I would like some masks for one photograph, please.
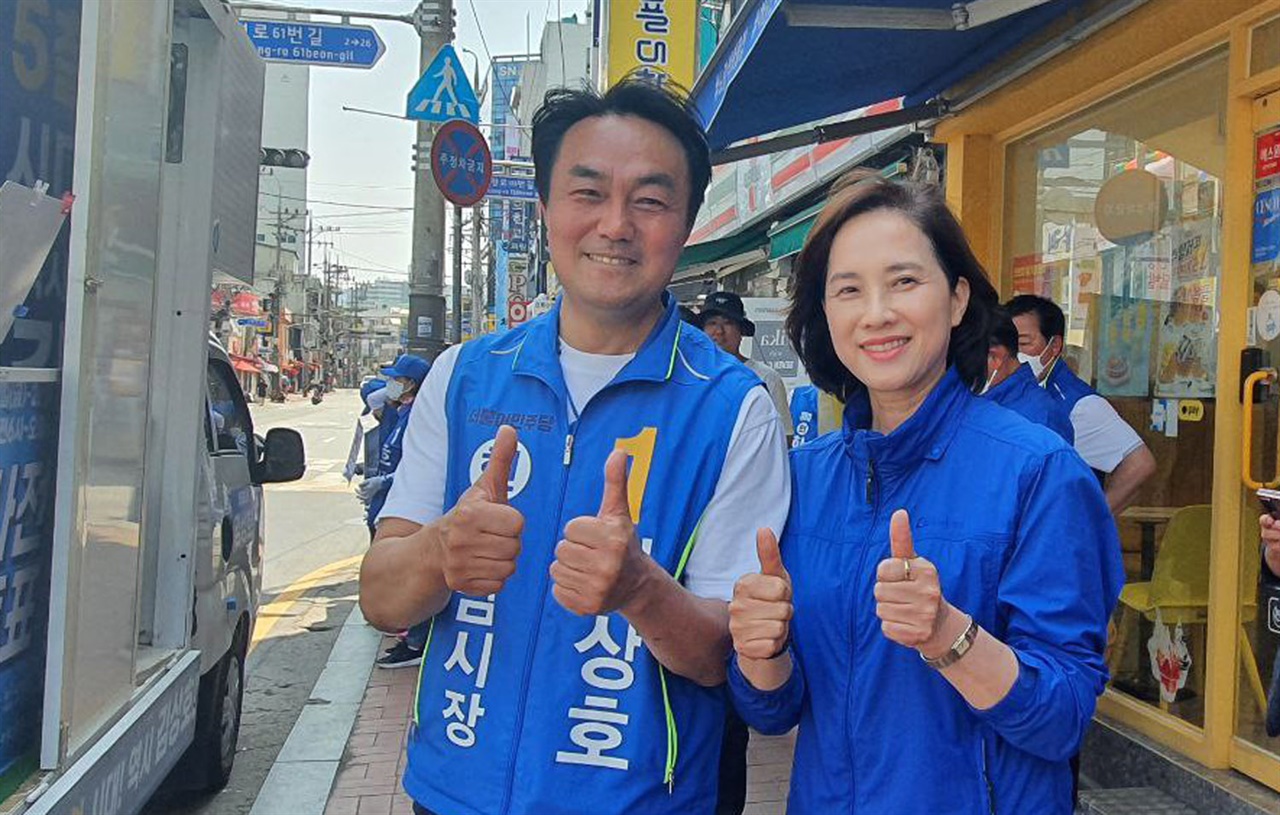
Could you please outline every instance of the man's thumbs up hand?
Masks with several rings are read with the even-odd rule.
[[[576,517],[566,525],[564,538],[557,546],[550,574],[554,584],[553,594],[559,603],[568,610],[581,615],[606,614],[624,607],[635,597],[643,578],[646,555],[641,548],[632,519],[628,491],[628,454],[616,448],[605,462],[602,498],[597,515]]]
[[[784,651],[789,635],[789,623],[793,615],[791,578],[783,565],[777,538],[771,529],[762,528],[757,531],[757,550],[761,566],[760,573],[743,575],[735,585],[733,598],[730,604],[730,630],[734,647],[740,658],[763,660],[771,659]]]
[[[442,569],[446,585],[452,590],[475,596],[497,593],[514,572],[521,547],[521,536],[525,522],[522,513],[508,505],[508,483],[519,444],[515,429],[505,425],[499,428],[487,466],[482,474],[442,519],[441,536]]]
[[[884,635],[891,640],[907,647],[913,648],[932,658],[943,654],[950,646],[950,641],[940,643],[945,622],[952,607],[943,597],[937,567],[916,553],[907,510],[899,509],[891,516],[889,537],[891,557],[880,562],[877,569],[877,581],[874,591],[876,610]]]

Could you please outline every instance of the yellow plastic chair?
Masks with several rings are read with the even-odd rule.
[[[1131,609],[1154,621],[1158,610],[1163,623],[1170,626],[1207,623],[1208,613],[1211,507],[1207,505],[1191,505],[1179,509],[1169,520],[1154,562],[1150,581],[1130,583],[1123,587],[1119,599],[1123,609]],[[1238,634],[1238,653],[1261,712],[1267,711],[1266,695],[1252,647],[1244,625],[1256,617],[1256,603],[1251,594],[1243,609]],[[1244,585],[1249,592],[1257,585],[1260,563],[1259,553],[1253,551],[1244,553]],[[1112,662],[1122,657],[1129,631],[1122,618],[1112,652]]]

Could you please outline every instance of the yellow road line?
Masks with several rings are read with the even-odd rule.
[[[311,572],[290,584],[269,603],[260,607],[250,647],[250,653],[261,640],[268,638],[287,610],[305,594],[312,589],[329,583],[334,575],[359,564],[364,555],[357,555],[327,565]]]

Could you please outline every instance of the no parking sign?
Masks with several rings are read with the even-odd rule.
[[[474,205],[484,197],[492,177],[492,159],[488,145],[480,131],[467,121],[452,120],[443,124],[433,139],[431,150],[431,168],[434,180],[446,199],[458,206],[467,207]]]

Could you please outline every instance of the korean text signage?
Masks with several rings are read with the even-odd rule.
[[[385,51],[385,45],[373,27],[365,25],[320,23],[284,20],[242,20],[243,24],[260,57],[266,61],[372,69]]]
[[[453,120],[442,126],[433,141],[431,152],[431,169],[437,185],[446,199],[458,206],[472,206],[484,196],[492,176],[492,161],[488,146],[479,130],[469,123],[461,120]]]
[[[692,87],[695,78],[696,38],[698,23],[698,4],[692,0],[609,0],[606,25],[607,47],[607,83],[610,87],[633,70],[654,81],[663,82],[670,80],[687,89]]]
[[[1266,180],[1280,174],[1280,131],[1273,131],[1259,136],[1256,142],[1256,151],[1255,182]]]

